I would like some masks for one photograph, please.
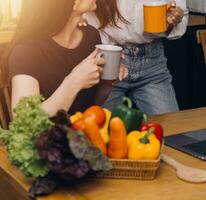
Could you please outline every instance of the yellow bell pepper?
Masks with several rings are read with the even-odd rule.
[[[128,147],[132,145],[132,144],[136,142],[137,138],[140,136],[141,132],[139,131],[134,131],[130,132],[127,136],[127,143]]]
[[[109,141],[109,132],[108,127],[109,129],[109,124],[111,116],[112,113],[107,109],[103,108],[105,109],[103,109],[106,115],[106,119],[104,124],[102,128],[100,129],[100,133],[105,143],[108,143]]]
[[[76,112],[74,115],[70,116],[70,120],[72,124],[79,119],[81,119],[83,117],[83,113],[79,112]]]
[[[127,137],[128,153],[128,159],[135,160],[152,160],[157,159],[160,153],[160,143],[159,141],[154,134],[153,135],[154,129],[152,128],[147,131],[143,131],[141,132],[137,131],[133,131],[129,133]]]

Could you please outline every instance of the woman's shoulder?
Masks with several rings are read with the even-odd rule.
[[[44,42],[40,40],[28,40],[23,42],[22,42],[14,46],[11,52],[8,60],[8,64],[9,78],[11,80],[14,76],[22,74],[31,76],[32,77],[41,82],[43,81],[41,77],[46,77],[43,75],[47,74],[48,67],[45,68],[45,66],[48,66],[48,60],[45,55],[47,55],[46,53],[47,49],[43,47],[47,44],[42,43]]]
[[[20,55],[23,54],[24,56],[29,55],[30,55],[30,54],[34,56],[34,55],[38,54],[40,49],[42,49],[42,43],[44,43],[44,41],[42,40],[25,40],[14,46],[11,52],[11,55],[16,54]]]
[[[44,60],[43,55],[41,49],[40,41],[34,40],[26,40],[28,41],[24,41],[14,46],[10,54],[8,61],[8,65],[10,73],[11,74],[13,75],[18,74],[30,74],[30,71],[38,69],[42,66],[43,58]]]
[[[33,63],[37,64],[41,64],[40,62],[44,59],[45,51],[48,51],[49,46],[47,41],[46,40],[34,39],[29,39],[31,40],[26,40],[19,43],[20,44],[15,45],[11,51],[9,58],[9,63],[18,63],[33,64]]]

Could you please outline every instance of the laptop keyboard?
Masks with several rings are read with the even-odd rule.
[[[185,145],[181,146],[188,150],[192,153],[196,155],[198,155],[202,157],[206,157],[206,140],[202,141],[190,144]]]

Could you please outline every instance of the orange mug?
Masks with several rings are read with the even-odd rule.
[[[169,3],[157,1],[152,1],[154,2],[149,2],[144,4],[144,31],[148,33],[162,33],[166,31],[167,29],[167,11],[170,6],[171,8],[171,5]]]

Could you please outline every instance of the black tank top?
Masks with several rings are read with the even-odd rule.
[[[83,31],[83,38],[80,44],[77,48],[73,49],[68,49],[63,47],[58,44],[51,38],[46,39],[42,40],[33,40],[25,41],[15,47],[11,53],[9,60],[9,69],[10,79],[15,75],[20,74],[24,74],[31,75],[39,81],[41,94],[46,98],[52,95],[54,91],[58,88],[66,76],[71,72],[73,68],[89,55],[95,48],[95,45],[101,43],[101,40],[98,31],[89,25],[80,29]],[[69,111],[72,114],[77,111],[82,111],[95,103],[94,100],[97,86],[80,91],[71,107]]]

